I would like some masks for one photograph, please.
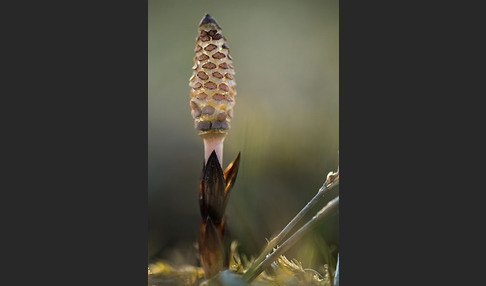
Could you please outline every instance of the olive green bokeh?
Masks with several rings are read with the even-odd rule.
[[[327,173],[337,169],[339,144],[339,1],[170,1],[148,0],[148,157],[149,259],[164,258],[176,263],[196,263],[196,252],[193,247],[198,237],[200,218],[197,194],[199,178],[203,164],[203,143],[196,130],[190,113],[188,80],[192,74],[192,61],[199,22],[205,13],[210,13],[222,28],[230,49],[236,73],[237,93],[232,126],[225,141],[224,168],[241,150],[241,162],[237,180],[231,196],[227,211],[232,238],[240,242],[242,251],[255,255],[264,247],[265,239],[276,235],[314,195],[325,180]],[[289,253],[288,257],[300,259],[305,263],[326,262],[327,257],[323,250],[330,251],[335,255],[339,243],[338,212],[329,218]],[[334,190],[317,206],[315,211],[336,195],[338,190]]]

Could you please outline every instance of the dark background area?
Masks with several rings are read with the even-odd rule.
[[[267,241],[281,230],[315,194],[325,180],[327,173],[338,168],[339,151],[339,1],[214,1],[209,3],[198,1],[151,1],[148,4],[148,187],[149,259],[166,259],[175,264],[197,264],[194,246],[198,237],[200,217],[197,193],[203,158],[203,142],[194,128],[189,106],[189,91],[188,80],[192,74],[195,41],[198,31],[198,24],[205,13],[210,13],[217,21],[227,39],[236,73],[237,92],[234,118],[231,130],[226,138],[223,158],[225,167],[241,151],[241,163],[235,187],[232,192],[227,211],[232,238],[240,243],[242,251],[249,255],[257,255]],[[335,213],[292,249],[288,257],[299,259],[306,266],[325,264],[329,252],[334,265],[339,244],[338,213]],[[338,194],[337,187],[309,214],[309,218],[323,205]]]

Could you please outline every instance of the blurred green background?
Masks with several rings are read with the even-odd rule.
[[[203,142],[196,132],[190,112],[188,80],[192,74],[195,41],[198,31],[198,24],[205,13],[209,13],[216,19],[228,41],[236,73],[237,93],[234,118],[231,129],[225,141],[223,168],[241,151],[241,162],[237,180],[231,196],[227,211],[232,238],[240,242],[240,250],[249,255],[256,255],[273,236],[279,232],[314,195],[325,180],[327,173],[338,167],[339,135],[339,77],[339,1],[172,1],[148,0],[148,190],[149,260],[166,259],[175,264],[197,264],[195,246],[198,236],[200,217],[197,192],[203,161]],[[338,211],[289,251],[287,256],[302,261],[305,268],[330,262],[333,267],[339,246]],[[312,211],[312,215],[329,200],[339,194],[336,188]]]

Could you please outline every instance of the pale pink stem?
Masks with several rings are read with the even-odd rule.
[[[223,143],[226,136],[226,133],[207,133],[200,136],[203,137],[204,144],[205,162],[205,164],[214,149],[219,160],[220,165],[223,166]]]

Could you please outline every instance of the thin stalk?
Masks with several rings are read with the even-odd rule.
[[[277,236],[270,241],[266,247],[248,269],[243,276],[245,280],[249,277],[252,276],[255,269],[279,243],[297,224],[305,215],[318,201],[322,197],[331,189],[339,183],[339,170],[335,173],[329,173],[327,177],[326,181],[316,194],[307,204],[292,220]]]
[[[207,134],[202,134],[204,145],[205,163],[207,163],[208,159],[211,154],[213,150],[215,151],[218,159],[221,166],[223,166],[223,146],[224,140],[226,136],[226,133],[205,133]]]
[[[251,283],[256,277],[272,263],[281,255],[286,251],[314,227],[319,223],[333,211],[336,210],[339,205],[339,196],[338,196],[321,209],[315,216],[295,233],[288,239],[279,247],[275,251],[269,255],[259,264],[255,270],[250,273],[246,272],[243,278],[247,283]]]
[[[337,263],[336,270],[334,276],[334,280],[333,285],[335,286],[339,286],[339,255],[338,253]]]

